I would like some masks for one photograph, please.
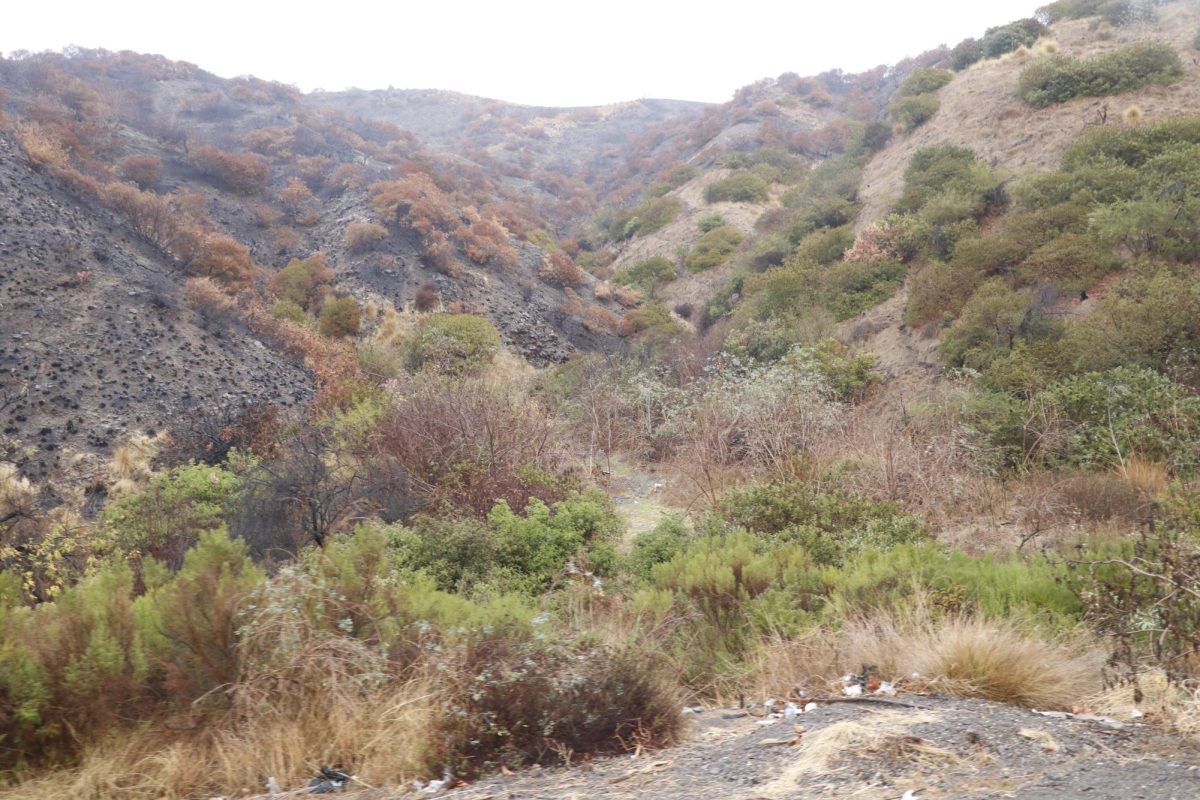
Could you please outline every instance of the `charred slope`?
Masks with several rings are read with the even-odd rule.
[[[210,327],[181,300],[181,276],[110,214],[87,207],[31,167],[12,138],[0,134],[0,351],[0,419],[7,458],[52,492],[56,477],[91,475],[110,457],[112,447],[136,431],[153,433],[189,411],[263,401],[287,406],[303,402],[311,391],[306,371],[284,360],[243,331]]]

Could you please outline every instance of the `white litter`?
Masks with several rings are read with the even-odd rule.
[[[1145,717],[1144,713],[1134,707],[1130,712],[1131,719],[1139,719]]]
[[[271,797],[282,795],[284,793],[274,776],[267,778],[266,789]]]
[[[818,708],[817,703],[809,701],[804,707],[804,712],[810,712]]]
[[[901,800],[917,800],[917,793],[913,790],[907,790],[901,798]]]
[[[863,695],[863,687],[859,684],[855,684],[843,687],[842,694],[848,697],[857,697]]]
[[[789,702],[785,707],[783,714],[785,719],[794,719],[802,711],[796,704]]]
[[[882,682],[875,692],[878,695],[895,696],[897,692],[893,684],[889,682]]]

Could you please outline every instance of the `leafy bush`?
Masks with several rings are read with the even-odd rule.
[[[662,519],[653,529],[641,533],[634,537],[629,560],[634,575],[643,580],[649,580],[652,576],[655,565],[671,561],[685,549],[693,537],[680,517],[673,516]]]
[[[269,285],[270,290],[280,301],[288,301],[306,310],[311,308],[330,290],[334,275],[322,255],[318,253],[305,259],[293,259],[282,269],[270,278]]]
[[[219,528],[228,520],[241,480],[237,475],[221,467],[192,464],[175,468],[154,478],[146,489],[113,502],[104,510],[104,527],[122,554],[132,559],[148,556],[163,562],[173,569],[179,569],[183,562],[184,554],[197,542],[201,533]]]
[[[1111,53],[1090,59],[1079,59],[1056,56],[1032,64],[1021,73],[1018,86],[1018,94],[1036,107],[1041,108],[1078,97],[1105,96],[1135,90],[1151,84],[1167,85],[1177,81],[1185,75],[1182,63],[1174,49],[1164,43],[1150,42],[1129,45]]]
[[[1097,16],[1116,26],[1141,21],[1152,21],[1156,15],[1156,8],[1162,4],[1165,0],[1057,0],[1038,10],[1040,15],[1052,22],[1056,22],[1066,19],[1075,19]]]
[[[724,264],[733,254],[743,239],[743,235],[738,229],[731,226],[722,226],[707,233],[696,242],[685,261],[686,268],[694,272],[700,272]]]
[[[347,224],[344,235],[344,244],[350,252],[361,253],[373,249],[375,245],[387,238],[388,234],[387,227],[374,223],[354,222]]]
[[[319,330],[322,335],[331,338],[341,338],[357,335],[361,324],[361,311],[357,302],[350,296],[328,298],[323,305],[319,318]]]
[[[890,298],[903,283],[906,275],[906,268],[898,262],[886,259],[845,262],[830,265],[821,276],[821,293],[825,307],[839,320],[847,319]]]
[[[895,503],[882,503],[844,492],[819,493],[800,483],[757,484],[731,491],[722,498],[722,518],[728,524],[759,534],[765,534],[778,541],[799,543],[819,565],[840,565],[864,548],[884,549],[928,538],[924,526],[918,518],[903,513]]]
[[[670,260],[662,256],[654,256],[637,263],[615,274],[612,279],[620,285],[631,286],[649,294],[661,286],[676,279],[676,271],[674,263]]]
[[[698,221],[698,228],[703,233],[707,233],[726,224],[723,217],[719,213],[712,213],[702,216]]]
[[[723,202],[765,202],[769,196],[769,186],[768,182],[756,174],[746,171],[737,171],[725,178],[710,183],[705,189],[705,200],[710,203]]]
[[[888,110],[891,116],[907,131],[913,130],[933,118],[941,105],[936,95],[928,94],[916,96],[900,98],[890,104]]]
[[[953,78],[953,73],[948,70],[925,68],[917,68],[907,75],[895,92],[896,97],[911,97],[933,93],[950,83]]]
[[[459,374],[479,369],[489,364],[500,350],[500,337],[494,326],[485,318],[473,315],[436,313],[430,315],[422,322],[409,346],[408,363],[411,369],[430,369],[449,374]]]
[[[682,201],[677,198],[649,198],[634,210],[634,219],[636,223],[636,235],[643,236],[656,232],[675,220],[683,207]]]
[[[1047,28],[1038,20],[1031,17],[989,29],[981,40],[971,39],[963,41],[952,50],[950,56],[952,68],[960,71],[985,58],[995,58],[1014,51],[1023,46],[1028,47],[1033,45],[1039,37],[1045,34]]]
[[[815,231],[797,243],[792,257],[797,262],[827,265],[840,260],[845,252],[853,245],[855,237],[853,226],[848,225],[836,228],[826,228]]]
[[[905,190],[899,203],[900,210],[918,211],[939,198],[947,196],[964,198],[967,202],[962,217],[982,213],[987,201],[986,194],[998,183],[991,172],[969,149],[951,145],[937,145],[917,151],[905,171]]]

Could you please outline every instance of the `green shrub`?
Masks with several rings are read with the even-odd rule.
[[[724,218],[718,213],[712,213],[702,216],[698,221],[698,228],[703,233],[707,233],[726,224]]]
[[[476,370],[488,365],[499,351],[501,344],[499,334],[488,319],[474,315],[437,313],[430,315],[423,321],[409,346],[408,363],[410,369],[430,369],[449,374],[460,374]]]
[[[815,231],[797,243],[792,257],[797,261],[826,265],[841,259],[843,255],[854,243],[855,237],[853,226],[848,225],[837,228],[826,228]]]
[[[799,175],[805,163],[782,148],[772,147],[764,147],[753,151],[728,153],[723,159],[724,165],[731,169],[740,170],[750,170],[770,183],[791,182]]]
[[[906,131],[911,131],[933,118],[940,106],[940,102],[934,94],[898,98],[889,105],[889,113],[902,127]]]
[[[361,324],[361,312],[358,304],[351,296],[328,298],[322,308],[319,319],[319,330],[322,335],[332,338],[340,338],[357,335]]]
[[[1011,350],[1018,338],[1025,335],[1038,318],[1033,309],[1033,297],[1029,291],[1013,291],[1004,281],[993,277],[981,285],[964,306],[957,320],[945,334],[942,344],[942,353],[948,364],[954,366],[966,366],[977,370],[982,369]]]
[[[832,265],[821,274],[821,291],[825,307],[839,320],[847,319],[890,298],[903,283],[906,275],[904,264],[886,259],[838,263]]]
[[[800,483],[756,484],[729,492],[722,499],[722,516],[725,523],[776,540],[800,545],[818,565],[840,565],[865,548],[885,549],[927,538],[928,534],[921,520],[902,512],[895,503],[882,503],[845,492],[819,493]]]
[[[953,145],[937,145],[919,150],[910,161],[905,173],[905,189],[898,206],[903,211],[920,211],[928,204],[943,197],[963,198],[954,202],[964,204],[961,218],[982,213],[988,201],[988,193],[998,185],[996,178],[971,150]],[[939,217],[938,222],[950,221]]]
[[[645,201],[634,210],[634,220],[636,220],[636,235],[643,236],[655,233],[677,218],[683,207],[682,201],[673,197],[653,197]]]
[[[1083,607],[1063,580],[1064,569],[1042,557],[1020,558],[978,557],[946,549],[932,543],[901,544],[887,551],[867,549],[848,562],[843,570],[825,573],[830,584],[831,604],[843,615],[868,614],[879,608],[902,609],[910,607],[923,596],[932,600],[937,610],[951,613],[976,612],[990,618],[1025,619],[1067,630],[1078,623]]]
[[[303,308],[296,303],[290,300],[277,300],[272,307],[272,316],[274,319],[286,321],[299,325],[305,325],[308,321],[308,317]]]
[[[933,93],[950,83],[953,78],[953,73],[948,70],[925,68],[917,68],[906,76],[894,93],[896,97],[911,97]]]
[[[103,524],[107,535],[113,539],[119,552],[132,559],[148,556],[167,563],[174,570],[183,564],[184,555],[198,540],[201,533],[219,528],[228,520],[241,484],[240,477],[225,469],[201,464],[193,464],[175,468],[154,478],[145,490],[118,499],[105,508]]]
[[[951,52],[950,57],[951,65],[954,70],[960,71],[985,58],[996,58],[1016,50],[1023,46],[1028,47],[1034,44],[1048,29],[1037,19],[1027,18],[989,29],[981,40],[969,39],[956,46]]]
[[[700,173],[696,167],[684,164],[680,164],[665,171],[659,175],[657,180],[650,185],[647,193],[653,197],[660,197],[694,179]]]
[[[769,196],[769,183],[761,177],[751,172],[745,171],[736,171],[727,177],[710,183],[705,190],[705,200],[710,203],[723,202],[765,202]]]
[[[1041,108],[1078,97],[1106,96],[1134,90],[1153,84],[1166,85],[1177,81],[1185,75],[1182,63],[1174,49],[1164,43],[1153,42],[1132,44],[1105,55],[1086,60],[1056,56],[1039,61],[1024,69],[1019,79],[1018,94],[1036,107]]]
[[[1123,25],[1140,21],[1153,21],[1156,16],[1156,8],[1162,4],[1165,0],[1058,0],[1038,10],[1039,14],[1052,22],[1098,16],[1114,25]]]
[[[1177,473],[1192,474],[1200,460],[1200,398],[1187,388],[1150,369],[1131,367],[1118,367],[1111,370],[1070,377],[1048,388],[1041,396],[1065,424],[1066,435],[1050,443],[1046,457],[1054,462],[1084,467],[1110,468],[1133,456],[1167,465]]]
[[[1089,288],[1101,278],[1119,266],[1121,261],[1113,254],[1112,249],[1096,238],[1085,234],[1068,233],[1054,239],[1035,250],[1025,259],[1020,268],[1021,276],[1031,283],[1043,283],[1053,285],[1073,293]]]
[[[629,267],[615,274],[613,278],[614,282],[622,285],[634,287],[646,293],[652,293],[661,286],[672,281],[677,277],[674,262],[662,256],[653,256]]]
[[[289,301],[303,309],[308,310],[328,291],[333,279],[333,273],[321,255],[317,254],[305,259],[293,259],[270,279],[270,290],[280,301]]]
[[[685,260],[686,267],[693,272],[699,272],[719,266],[729,260],[743,239],[743,235],[738,229],[731,226],[721,226],[703,235],[695,244]]]
[[[693,538],[682,518],[675,516],[663,518],[652,530],[642,532],[634,538],[629,559],[630,567],[636,577],[644,581],[651,579],[655,565],[671,561],[682,552]]]

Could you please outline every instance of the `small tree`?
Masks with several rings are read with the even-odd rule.
[[[356,335],[359,331],[361,323],[361,313],[358,304],[352,297],[346,296],[328,299],[322,309],[319,321],[319,329],[322,335],[332,338],[340,338]]]

